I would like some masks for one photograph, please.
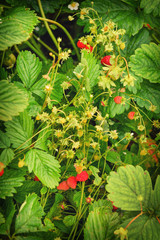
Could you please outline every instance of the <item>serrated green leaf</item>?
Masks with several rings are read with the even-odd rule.
[[[120,28],[125,29],[127,33],[129,36],[137,34],[139,30],[143,27],[144,19],[143,12],[141,11],[137,11],[137,9],[124,3],[118,1],[114,1],[114,0],[109,4],[111,4],[109,7],[107,17],[105,13],[104,18],[105,21],[111,19],[113,20],[113,22],[117,23],[119,29]],[[107,5],[109,0],[105,0],[107,3]]]
[[[136,75],[140,76],[149,80],[150,82],[155,83],[160,82],[160,45],[156,45],[155,43],[151,43],[149,44],[145,44],[141,45],[141,48],[136,49],[135,54],[130,57],[129,67],[130,66],[132,71],[134,71]]]
[[[9,121],[5,123],[7,135],[10,139],[11,143],[13,144],[13,148],[18,148],[19,146],[21,150],[22,149],[29,146],[31,144],[32,140],[31,138],[33,134],[33,129],[34,125],[33,121],[26,111],[22,112],[19,117],[14,117],[12,121]]]
[[[113,237],[114,234],[113,233],[119,220],[118,218],[118,214],[117,213],[111,214],[109,209],[109,213],[108,210],[108,209],[104,207],[95,207],[89,214],[85,225],[84,234],[84,240],[95,240],[102,239],[100,240],[110,239],[114,239],[108,237]]]
[[[68,216],[65,216],[63,220],[64,224],[68,227],[70,227],[74,225],[76,221],[76,216],[70,215],[66,215]]]
[[[5,167],[6,166],[12,161],[14,157],[14,153],[12,149],[11,148],[8,148],[4,149],[0,155],[0,162],[4,163]]]
[[[79,207],[81,199],[81,191],[79,191],[75,193],[73,197],[73,201],[75,202],[77,207]],[[85,204],[86,200],[85,202],[85,195],[84,193],[82,200],[82,204]]]
[[[10,169],[12,170],[9,170],[5,168],[3,176],[1,176],[0,181],[0,198],[6,199],[4,198],[13,196],[13,194],[17,192],[15,188],[18,187],[22,185],[24,180],[25,180],[23,176],[23,172],[17,170],[17,171]]]
[[[17,60],[17,64],[16,68],[19,76],[24,84],[24,86],[28,89],[35,83],[40,72],[42,67],[42,63],[40,62],[38,57],[36,57],[36,55],[31,53],[30,51],[23,51],[19,53]]]
[[[7,237],[9,233],[10,235],[10,228],[12,221],[14,215],[16,210],[15,211],[15,206],[13,202],[13,199],[11,198],[7,198],[5,201],[1,202],[1,206],[3,213],[3,214],[5,218],[5,222],[1,225],[0,226],[0,234],[5,235],[7,235]]]
[[[1,82],[0,80],[0,120],[7,121],[12,119],[12,117],[17,115],[21,112],[26,108],[28,104],[28,100],[25,94],[20,90],[13,84],[6,80],[2,80]]]
[[[157,177],[153,193],[153,197],[152,204],[153,209],[155,209],[157,216],[158,214],[160,218],[160,175],[157,176],[159,177]]]
[[[19,212],[16,218],[15,225],[15,231],[16,235],[18,233],[35,232],[42,228],[42,224],[41,219],[44,214],[44,213],[43,209],[38,200],[38,196],[34,193],[32,195],[28,195],[26,198],[25,202],[21,205]]]
[[[14,198],[16,201],[17,202],[22,204],[25,200],[27,194],[28,196],[29,192],[30,194],[35,193],[38,195],[40,194],[40,190],[42,186],[40,182],[31,180],[26,180],[21,187],[17,187],[16,189],[17,193],[15,195],[14,193]]]
[[[93,183],[97,186],[99,186],[100,182],[101,182],[102,178],[98,176],[99,169],[93,166],[90,166],[89,168],[91,171],[95,178],[94,182]]]
[[[10,140],[6,134],[0,130],[0,148],[6,148],[10,147]]]
[[[146,214],[140,216],[134,221],[133,221],[127,229],[128,231],[128,239],[137,240],[141,240],[145,239],[150,240],[159,240],[160,233],[160,229],[158,220],[154,217],[147,216]],[[124,222],[122,226],[124,227],[128,226],[127,225],[133,218],[132,219],[128,219],[128,220]]]
[[[58,161],[51,155],[41,150],[36,149],[32,149],[28,151],[25,158],[25,162],[28,167],[29,172],[31,172],[33,171],[43,184],[52,189],[58,186],[60,178],[60,166]]]
[[[30,88],[30,90],[31,92],[36,95],[43,99],[45,99],[45,95],[44,88],[45,90],[45,85],[47,85],[47,80],[43,78],[39,80]]]
[[[148,172],[149,171],[145,171],[139,166],[135,167],[131,165],[127,165],[126,167],[119,167],[117,172],[111,172],[109,177],[108,179],[108,183],[105,188],[109,193],[108,198],[115,203],[113,204],[123,210],[132,211],[139,211],[141,210],[141,206],[140,201],[142,202],[142,206],[146,208],[148,206],[151,196],[152,185],[150,176]]]
[[[149,31],[148,30],[143,28],[143,29],[140,30],[137,34],[133,36],[128,36],[130,35],[125,34],[123,38],[123,42],[125,42],[125,46],[124,50],[121,50],[121,52],[122,56],[126,58],[127,62],[128,61],[130,56],[133,55],[136,49],[141,47],[142,44],[148,44],[150,41]]]
[[[106,160],[107,161],[108,161],[116,165],[122,165],[122,162],[120,156],[118,152],[110,151],[107,153]]]
[[[160,111],[160,104],[159,106],[160,98],[160,88],[159,84],[152,84],[146,81],[145,81],[142,88],[140,89],[136,95],[135,99],[137,103],[140,107],[144,107],[148,110],[150,111],[150,107],[153,105],[156,106],[155,113],[159,113]]]
[[[59,73],[57,73],[55,78],[54,80],[53,89],[51,93],[51,96],[50,97],[54,104],[56,104],[61,101],[61,100],[63,97],[63,87],[62,89],[61,85],[63,82],[64,81],[68,81],[68,80],[67,76]]]
[[[94,211],[95,208],[100,207],[105,207],[105,210],[107,207],[107,212],[110,212],[111,214],[113,206],[112,205],[111,201],[110,201],[107,199],[99,199],[98,201],[94,201],[92,204],[92,205],[89,206],[89,211],[91,211],[89,212]]]
[[[16,7],[18,8],[13,8],[11,9],[7,12],[5,17],[1,17],[0,32],[0,50],[3,51],[7,49],[8,47],[12,47],[15,44],[19,44],[26,40],[30,38],[30,34],[31,34],[34,28],[34,27],[38,22],[37,16],[36,16],[34,12],[29,10],[30,9],[25,9],[25,7]]]
[[[140,7],[145,9],[144,10],[144,11],[146,14],[153,13],[154,17],[155,16],[159,15],[160,17],[160,0],[141,0]]]
[[[2,213],[0,211],[0,225],[4,223],[5,223],[5,219]]]

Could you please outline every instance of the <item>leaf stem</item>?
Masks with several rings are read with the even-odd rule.
[[[143,214],[143,212],[139,212],[141,213],[139,214],[129,222],[127,226],[124,228],[125,230],[129,227],[131,223],[137,219],[137,218]]]
[[[58,44],[56,39],[54,35],[49,26],[48,21],[47,21],[42,7],[41,0],[37,0],[38,2],[38,3],[40,10],[41,14],[43,18],[38,17],[38,19],[43,20],[46,28],[50,36],[58,50]]]
[[[38,17],[38,19],[44,21],[49,22],[54,24],[60,28],[62,29],[69,39],[72,45],[75,50],[76,54],[78,58],[79,61],[80,59],[80,55],[78,50],[73,40],[73,39],[70,34],[65,27],[64,27],[59,23],[55,21],[48,19],[40,17]]]

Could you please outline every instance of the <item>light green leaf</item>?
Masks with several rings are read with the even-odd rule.
[[[10,140],[5,133],[0,130],[0,148],[6,148],[10,147]]]
[[[21,150],[22,149],[29,146],[33,140],[29,138],[31,138],[33,134],[33,129],[34,125],[33,121],[26,111],[22,112],[19,117],[14,117],[12,121],[9,121],[5,123],[7,135],[10,139],[11,143],[13,144],[13,148],[18,148],[19,146]]]
[[[28,195],[26,198],[25,202],[21,205],[19,212],[16,218],[15,225],[15,231],[16,235],[18,233],[35,232],[42,228],[42,224],[41,219],[44,214],[44,213],[43,209],[38,200],[38,196],[34,193],[32,195]]]
[[[44,91],[45,87],[46,84],[47,86],[47,80],[43,78],[41,79],[38,81],[37,80],[33,86],[32,84],[32,87],[30,89],[31,92],[40,97],[43,99],[45,99],[45,95],[46,95]]]
[[[108,178],[108,183],[105,188],[109,192],[108,197],[110,200],[114,202],[114,205],[123,210],[132,211],[139,211],[141,210],[141,206],[140,202],[141,202],[143,207],[147,208],[148,205],[151,197],[152,185],[150,176],[148,172],[149,171],[145,171],[139,166],[135,167],[131,165],[127,165],[126,167],[119,167],[117,172],[111,172],[109,177]]]
[[[151,43],[149,44],[145,44],[141,45],[141,48],[136,49],[135,54],[130,57],[129,67],[130,66],[132,71],[134,71],[136,75],[140,76],[149,80],[150,82],[155,83],[160,82],[160,45],[156,45],[155,43]]]
[[[24,183],[21,183],[25,180],[23,176],[23,172],[17,170],[17,171],[10,169],[12,170],[9,170],[5,168],[3,176],[1,176],[0,181],[0,198],[6,199],[4,198],[13,196],[14,193],[16,193],[16,189],[15,188],[20,186]]]
[[[51,155],[41,150],[36,149],[32,149],[26,153],[25,162],[28,167],[29,172],[31,172],[33,171],[43,184],[50,188],[54,188],[57,186],[58,186],[60,178],[60,166],[58,161]]]
[[[153,13],[154,17],[155,16],[159,15],[160,17],[160,0],[141,0],[140,7],[145,9],[144,10],[144,11],[146,14]]]
[[[5,167],[6,166],[12,161],[14,157],[14,153],[12,149],[11,148],[8,148],[4,149],[0,155],[0,162],[4,163]]]
[[[13,199],[11,198],[7,198],[6,200],[2,202],[1,200],[1,207],[3,210],[3,214],[5,218],[5,222],[1,225],[0,226],[0,234],[5,235],[9,236],[7,235],[10,234],[10,228],[12,221],[14,215],[16,210],[15,211],[15,206],[13,202]]]
[[[28,100],[25,94],[20,90],[13,84],[6,80],[2,80],[1,82],[0,80],[0,120],[6,121],[11,120],[13,116],[16,116],[26,108],[28,104]]]
[[[102,179],[100,179],[102,178],[98,176],[99,169],[93,166],[90,166],[89,168],[94,176],[95,178],[94,183],[97,187],[99,185]]]
[[[150,240],[159,240],[160,233],[160,229],[158,220],[154,217],[149,216],[145,214],[140,216],[134,221],[133,221],[127,229],[128,231],[128,239],[137,240],[141,240],[145,239]],[[127,225],[133,218],[132,219],[128,219],[128,220],[124,222],[122,226],[124,227],[128,226]]]
[[[64,224],[68,227],[70,227],[74,225],[76,221],[76,216],[70,215],[66,215],[68,216],[65,216],[63,220]]]
[[[108,209],[104,207],[95,207],[89,214],[85,225],[84,234],[84,240],[98,240],[113,239],[114,231],[119,220],[118,218],[118,214],[117,213],[111,214],[109,209]]]
[[[92,212],[90,211],[94,211],[95,208],[99,207],[103,208],[101,207],[105,207],[105,210],[107,207],[107,212],[108,212],[112,213],[112,209],[113,207],[111,201],[110,201],[107,199],[99,199],[98,201],[94,201],[89,207],[89,211]]]
[[[153,197],[152,204],[153,209],[155,209],[157,215],[160,217],[160,175],[157,176],[159,177],[157,177],[153,193]]]
[[[120,156],[117,152],[111,151],[110,150],[107,154],[106,161],[108,161],[116,165],[122,165],[122,162]]]
[[[160,111],[160,88],[159,84],[152,84],[146,81],[145,81],[142,88],[140,89],[136,95],[135,99],[137,103],[140,107],[144,107],[148,110],[150,110],[151,105],[152,105],[156,106],[155,113],[159,113]]]
[[[38,195],[40,194],[40,190],[42,186],[42,184],[40,182],[31,180],[26,180],[21,187],[17,187],[16,189],[17,193],[15,195],[14,193],[14,198],[16,201],[17,202],[22,204],[25,200],[27,194],[28,196],[29,192],[30,194],[35,193]]]
[[[79,191],[75,193],[73,197],[73,201],[75,202],[77,207],[81,206],[80,205],[81,197],[81,191]],[[85,204],[86,200],[85,202],[85,195],[83,194],[82,204]]]
[[[40,62],[38,57],[36,57],[36,55],[31,53],[30,51],[23,51],[19,53],[17,60],[17,71],[19,76],[27,89],[31,89],[29,88],[35,83],[40,72],[42,67],[42,63]]]
[[[8,11],[5,17],[1,17],[0,32],[0,50],[3,51],[7,49],[8,47],[12,47],[13,45],[23,43],[21,42],[25,41],[30,38],[30,35],[33,31],[34,27],[38,22],[37,16],[36,16],[34,12],[29,10],[24,7],[16,7],[18,8],[13,8]]]

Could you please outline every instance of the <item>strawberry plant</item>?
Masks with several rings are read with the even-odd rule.
[[[160,14],[157,1],[108,0],[88,1],[46,1],[42,0],[32,1],[5,0],[1,6],[0,33],[0,54],[1,58],[0,75],[0,239],[21,240],[66,239],[119,240],[159,240],[160,232],[160,165],[159,161],[160,155],[159,147],[160,133],[160,109],[159,105],[160,97],[160,76],[160,31],[159,26]]]

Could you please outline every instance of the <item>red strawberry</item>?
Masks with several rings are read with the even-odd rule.
[[[69,188],[69,186],[68,186],[66,181],[64,181],[60,183],[57,187],[58,190],[62,190],[67,191]]]
[[[67,184],[70,188],[75,189],[77,184],[76,177],[72,176],[68,178],[66,182],[67,182]]]
[[[85,49],[89,49],[91,53],[93,49],[93,47],[89,45],[85,45],[84,49],[85,47]]]
[[[79,40],[77,43],[78,48],[82,49],[86,47],[86,45],[84,44]]]
[[[101,101],[101,105],[105,107],[105,105],[103,101]]]
[[[0,176],[2,176],[4,174],[4,170],[3,168],[0,172]]]
[[[135,112],[129,112],[128,114],[128,118],[131,120],[134,118]]]
[[[87,197],[86,200],[87,203],[91,203],[92,199],[89,197]]]
[[[113,210],[114,211],[115,211],[119,208],[113,205],[113,201],[110,202],[112,202]]]
[[[114,98],[114,102],[117,104],[121,104],[121,101],[122,97],[121,96],[117,96]]]
[[[76,179],[78,181],[82,182],[87,180],[88,178],[88,173],[85,171],[83,171],[79,174],[77,174]]]
[[[152,27],[148,24],[146,24],[149,29],[152,29]]]
[[[111,56],[109,55],[104,56],[101,60],[101,64],[106,65],[111,65],[110,62],[110,60]]]
[[[34,178],[34,181],[40,181],[38,177],[36,175]]]

